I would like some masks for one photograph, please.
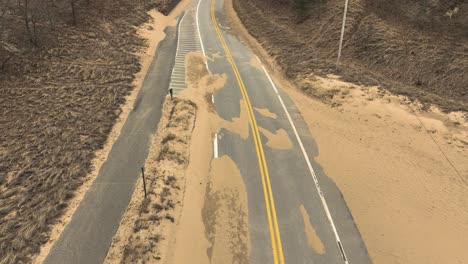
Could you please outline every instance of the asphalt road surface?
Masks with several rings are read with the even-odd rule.
[[[252,52],[238,37],[232,30],[225,13],[224,0],[200,0],[198,11],[198,26],[204,50],[209,57],[216,53],[215,60],[207,62],[212,74],[227,74],[227,84],[213,96],[218,114],[227,121],[239,116],[241,107],[246,107],[249,113],[250,127],[249,136],[245,141],[238,135],[225,130],[221,131],[222,136],[217,140],[218,156],[227,155],[233,159],[239,168],[248,192],[249,229],[251,241],[251,263],[371,263],[365,246],[344,199],[334,183],[326,176],[319,165],[312,158],[318,154],[316,146],[303,119],[293,103],[280,87],[276,87],[264,69],[253,66],[251,60],[256,58]],[[258,130],[259,126],[273,133],[279,129],[285,129],[294,146],[287,150],[274,150],[266,145],[267,140]],[[324,254],[314,251],[308,244],[303,217],[300,210],[301,204],[307,210],[311,223],[324,246]],[[265,108],[277,115],[276,119],[265,117],[251,108]],[[239,105],[240,100],[247,102],[244,106]]]
[[[220,55],[209,61],[210,72],[227,75],[226,85],[213,96],[218,114],[223,118],[229,120],[240,115],[240,107],[246,107],[249,117],[250,126],[249,137],[245,140],[238,135],[223,129],[217,138],[215,158],[226,154],[237,164],[245,183],[248,195],[249,229],[251,244],[250,263],[371,263],[364,244],[347,206],[338,188],[325,174],[313,158],[318,154],[315,144],[301,115],[287,95],[274,85],[266,71],[251,64],[255,56],[247,46],[243,44],[231,29],[224,11],[224,0],[195,0],[189,9],[191,13],[186,19],[192,19],[196,27],[184,26],[167,30],[166,39],[161,42],[131,113],[98,176],[48,256],[44,263],[102,263],[106,255],[121,218],[129,202],[141,166],[147,156],[150,139],[157,126],[163,101],[170,84],[175,87],[179,81],[174,74],[177,67],[173,68],[178,44],[176,29],[193,30],[197,32],[186,32],[180,36],[198,37],[198,41],[190,39],[187,47],[195,43],[195,48],[211,56],[216,53]],[[259,126],[274,133],[278,128],[286,131],[293,145],[291,149],[279,150],[270,148],[266,145],[267,139],[258,131]],[[310,222],[324,246],[324,253],[313,250],[308,244],[301,206],[309,213]],[[277,115],[276,119],[263,117],[254,108],[265,108]],[[246,104],[240,105],[242,99]],[[183,56],[178,59],[183,62]]]

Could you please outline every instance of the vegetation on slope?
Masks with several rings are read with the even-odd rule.
[[[410,1],[406,0],[386,1],[357,0],[350,1],[343,48],[342,66],[338,72],[344,79],[369,85],[379,85],[393,92],[427,103],[434,103],[446,110],[467,110],[468,98],[466,87],[468,87],[468,24],[468,2],[457,0],[426,0]],[[251,34],[262,43],[283,69],[286,75],[294,80],[306,77],[311,73],[322,75],[337,73],[335,66],[341,27],[344,4],[343,0],[284,0],[276,2],[269,0],[234,0],[234,6],[239,16]],[[314,95],[313,87],[303,86],[303,90]]]
[[[94,152],[102,147],[120,111],[120,107],[125,101],[124,97],[133,89],[133,80],[140,67],[136,53],[144,48],[146,44],[136,33],[137,27],[150,19],[146,12],[153,6],[166,14],[178,0],[131,1],[127,0],[0,0],[0,243],[0,263],[26,263],[47,239],[50,226],[63,211],[76,188],[81,185],[90,169]]]

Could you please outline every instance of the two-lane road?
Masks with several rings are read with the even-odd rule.
[[[225,13],[224,0],[199,0],[197,22],[203,46],[207,56],[216,58],[207,63],[212,73],[228,75],[225,87],[214,95],[214,100],[218,114],[224,119],[229,120],[240,115],[240,107],[245,107],[249,117],[250,130],[249,137],[245,140],[238,135],[225,130],[221,131],[222,136],[218,141],[218,155],[228,155],[238,166],[248,191],[249,221],[249,231],[251,239],[251,263],[371,263],[367,251],[347,206],[335,184],[325,175],[313,158],[317,154],[317,150],[304,121],[288,96],[277,87],[263,67],[256,66],[252,62],[256,57],[231,29]],[[292,147],[288,149],[275,149],[267,146],[268,139],[260,132],[261,127],[273,133],[281,129],[286,131],[292,143]],[[315,248],[310,246],[310,229],[306,230],[307,225],[314,229],[319,239]],[[265,117],[254,108],[267,109],[276,115],[276,118]],[[305,225],[306,215],[310,222]]]

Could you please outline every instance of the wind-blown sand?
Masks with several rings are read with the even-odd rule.
[[[248,224],[247,191],[239,170],[233,160],[229,156],[225,155],[211,161],[211,170],[202,214],[205,225],[205,233],[210,243],[208,250],[208,256],[211,263],[249,263],[250,241],[249,237]]]
[[[271,148],[273,149],[284,150],[291,149],[292,147],[292,143],[287,133],[284,129],[280,129],[274,132],[274,133],[269,131],[265,128],[259,127],[259,131],[267,138],[267,142],[266,145]]]
[[[245,112],[241,111],[240,116],[231,120],[224,120],[218,116],[209,99],[213,93],[225,86],[226,76],[209,74],[205,66],[205,58],[199,53],[189,53],[186,57],[186,80],[189,86],[173,100],[166,99],[160,124],[152,142],[152,147],[146,163],[148,172],[147,177],[148,198],[144,198],[141,191],[143,181],[139,180],[129,206],[120,224],[105,262],[110,263],[131,263],[141,260],[147,262],[176,263],[234,263],[235,261],[248,262],[250,251],[250,241],[248,231],[248,221],[247,194],[244,183],[236,164],[227,156],[212,160],[212,136],[222,128],[227,129],[242,136],[248,137],[248,120]],[[190,106],[196,106],[196,119],[193,114]],[[194,125],[193,133],[187,128]],[[166,154],[164,158],[160,158],[162,154]]]
[[[466,249],[468,242],[468,189],[464,178],[468,175],[467,138],[467,126],[463,120],[455,121],[458,114],[446,115],[421,112],[415,115],[407,105],[399,103],[397,98],[387,94],[381,95],[374,89],[345,88],[346,94],[339,107],[333,107],[311,99],[292,89],[287,89],[307,123],[312,134],[318,145],[319,155],[316,159],[328,175],[336,182],[343,193],[374,262],[380,263],[463,263],[468,257]],[[444,156],[445,154],[456,169],[456,171]],[[461,122],[454,127],[454,122]]]
[[[270,110],[266,108],[258,108],[254,107],[255,110],[263,116],[268,118],[277,119],[277,115],[274,113],[270,112]]]
[[[232,7],[231,1],[227,0],[225,6],[233,28],[261,59],[278,84],[289,94],[304,118],[319,149],[319,155],[315,158],[327,174],[337,183],[351,211],[374,263],[405,263],[416,264],[465,263],[468,258],[466,247],[468,243],[468,189],[467,185],[468,169],[468,126],[465,113],[444,114],[434,108],[423,112],[420,106],[401,96],[394,96],[375,87],[361,87],[337,80],[335,76],[321,78],[311,75],[302,78],[320,92],[337,94],[326,103],[305,95],[283,76],[282,72],[257,41],[245,30]]]
[[[247,206],[247,193],[242,178],[236,165],[229,157],[225,156],[212,160],[212,140],[213,134],[224,128],[245,138],[248,138],[248,121],[242,100],[240,116],[230,120],[224,120],[217,115],[214,109],[210,108],[210,102],[206,98],[211,98],[211,94],[222,88],[226,80],[225,76],[209,74],[205,67],[205,59],[200,53],[189,53],[186,57],[186,80],[189,85],[180,95],[181,98],[190,98],[198,105],[197,121],[192,138],[190,162],[186,172],[190,176],[187,180],[185,196],[181,218],[175,235],[168,250],[167,257],[162,263],[233,263],[237,260],[244,264],[249,259],[250,251],[250,242],[248,233]],[[228,173],[224,168],[229,168]]]
[[[319,254],[323,255],[325,253],[325,249],[323,244],[315,229],[314,228],[311,223],[309,214],[303,205],[302,204],[299,208],[303,219],[305,232],[307,237],[308,244],[313,250]]]

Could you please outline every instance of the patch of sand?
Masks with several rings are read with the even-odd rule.
[[[212,119],[213,126],[219,128],[221,127],[226,129],[230,131],[231,132],[239,134],[244,140],[248,138],[249,134],[249,122],[247,110],[246,108],[243,100],[241,100],[239,104],[240,104],[240,113],[239,117],[234,117],[231,121],[225,120],[221,118],[217,115],[213,115],[211,121]]]
[[[180,93],[180,98],[189,98],[198,106],[197,119],[192,137],[190,161],[185,174],[190,175],[187,179],[182,213],[175,234],[169,243],[167,256],[162,263],[219,263],[223,262],[231,263],[233,259],[248,260],[250,245],[247,229],[247,196],[242,180],[234,163],[225,157],[219,161],[212,160],[212,142],[213,134],[218,132],[223,127],[241,135],[245,133],[245,129],[237,129],[234,124],[239,124],[243,127],[247,127],[246,138],[248,134],[248,124],[244,120],[248,117],[243,117],[242,110],[239,118],[235,118],[231,121],[222,120],[210,106],[211,94],[224,86],[226,80],[225,76],[209,74],[205,67],[205,59],[200,53],[189,53],[186,57],[186,78],[189,87]],[[215,169],[224,166],[231,168],[228,175],[220,173],[220,169]],[[231,194],[231,198],[220,199],[214,198],[219,196],[220,192]],[[235,221],[241,231],[232,233],[233,223],[229,221]],[[233,216],[234,212],[230,210],[233,200],[237,201],[236,206],[235,217]]]
[[[249,62],[249,64],[260,70],[262,70],[262,65],[257,57],[253,56],[252,56]]]
[[[138,54],[141,70],[135,76],[133,84],[135,88],[125,99],[125,104],[121,107],[121,111],[117,120],[113,127],[103,148],[99,150],[95,153],[95,157],[92,162],[92,170],[83,183],[76,191],[74,196],[68,203],[67,208],[63,214],[52,227],[49,240],[42,246],[39,253],[32,261],[34,263],[42,263],[47,256],[50,250],[59,237],[61,233],[70,220],[83,198],[85,194],[96,178],[102,165],[106,160],[111,149],[114,143],[118,137],[123,126],[129,114],[133,108],[134,103],[142,85],[144,78],[153,59],[159,42],[165,38],[164,29],[169,26],[174,26],[178,23],[175,18],[191,0],[183,0],[167,17],[154,10],[147,12],[151,17],[151,21],[141,26],[137,31],[138,35],[146,40],[148,45],[146,49]]]
[[[249,263],[250,242],[248,228],[248,213],[247,192],[240,172],[236,165],[228,156],[225,155],[217,159],[212,160],[208,186],[207,188],[203,210],[203,218],[205,225],[206,236],[210,242],[210,246],[207,253],[211,263]]]
[[[326,103],[310,98],[302,93],[284,77],[281,70],[261,46],[244,28],[233,10],[231,0],[227,0],[225,6],[233,27],[260,57],[276,81],[292,98],[306,122],[318,146],[319,156],[315,158],[325,171],[338,185],[351,211],[374,263],[407,263],[411,264],[428,263],[464,263],[468,258],[466,247],[468,243],[468,189],[467,185],[468,169],[468,126],[465,113],[444,114],[433,106],[429,111],[421,111],[421,106],[402,96],[395,96],[377,87],[362,87],[340,81],[334,75],[327,78],[304,76],[304,80],[319,91],[328,92],[331,100]]]
[[[218,58],[222,58],[223,57],[220,52],[215,52],[217,53],[212,53],[211,57],[207,57],[207,60],[212,61],[213,61]]]
[[[287,133],[284,129],[280,129],[273,133],[261,127],[258,127],[259,131],[267,138],[267,146],[273,149],[284,150],[290,149],[292,148],[292,144],[288,134]]]
[[[465,221],[468,217],[468,189],[463,179],[468,173],[468,168],[466,147],[461,144],[448,144],[445,137],[462,140],[467,135],[462,129],[444,127],[436,120],[420,119],[405,106],[394,103],[385,102],[382,98],[368,101],[365,96],[348,95],[349,102],[341,102],[342,106],[333,108],[320,102],[313,100],[294,90],[287,90],[306,121],[317,144],[320,153],[317,160],[342,191],[367,246],[374,263],[461,263],[468,258],[468,254],[463,245],[468,245],[468,226]],[[447,156],[456,169],[451,166],[444,155]],[[429,132],[422,128],[422,124],[428,127]]]
[[[212,129],[210,123],[210,112],[206,95],[205,89],[215,90],[220,87],[204,87],[200,85],[202,78],[223,78],[218,75],[210,76],[204,65],[204,58],[190,53],[186,58],[186,79],[188,84],[188,88],[181,92],[180,97],[184,98],[189,98],[195,102],[198,107],[196,123],[194,128],[190,150],[190,161],[186,171],[187,178],[186,183],[185,196],[183,202],[183,208],[179,223],[176,231],[170,242],[168,249],[167,257],[162,263],[209,263],[207,252],[209,246],[209,242],[205,236],[205,228],[201,213],[204,204],[204,200],[210,166],[210,162],[212,154],[211,141]],[[225,84],[217,81],[215,83]]]
[[[178,4],[171,10],[168,16],[169,17],[176,18],[180,15],[182,14],[182,13],[192,1],[193,0],[180,0]]]
[[[324,246],[320,238],[317,234],[315,230],[310,221],[310,217],[309,217],[308,213],[303,205],[300,205],[300,211],[303,219],[305,232],[307,238],[308,244],[313,250],[319,254],[323,255],[325,252]]]
[[[277,115],[274,113],[270,112],[270,110],[266,108],[258,108],[254,107],[255,110],[263,116],[269,118],[273,119],[277,119]]]
[[[209,74],[205,67],[205,58],[197,53],[190,53],[186,59],[187,68],[186,79],[189,87],[173,100],[166,100],[163,111],[163,115],[148,158],[146,164],[147,169],[154,174],[147,176],[151,193],[145,200],[140,190],[142,186],[142,180],[138,182],[135,193],[117,232],[105,263],[132,262],[143,259],[150,262],[156,260],[165,263],[187,263],[187,261],[196,259],[198,263],[204,263],[206,259],[206,251],[209,245],[205,238],[204,227],[201,215],[204,202],[207,177],[209,173],[211,154],[211,136],[213,129],[211,116],[216,116],[209,107],[208,95],[223,87],[226,80],[225,76]],[[189,120],[176,106],[186,102],[197,106],[197,110],[193,135],[189,130],[173,131]],[[163,186],[171,175],[175,180],[176,186]],[[165,193],[167,193],[165,202],[152,202]],[[169,154],[169,159],[160,160],[161,153]],[[170,217],[161,215],[161,211],[167,213]],[[165,138],[169,137],[173,139],[169,143]],[[167,209],[168,198],[171,206]],[[175,106],[172,104],[182,101]],[[188,167],[181,166],[188,163]],[[200,247],[193,247],[195,243]]]

